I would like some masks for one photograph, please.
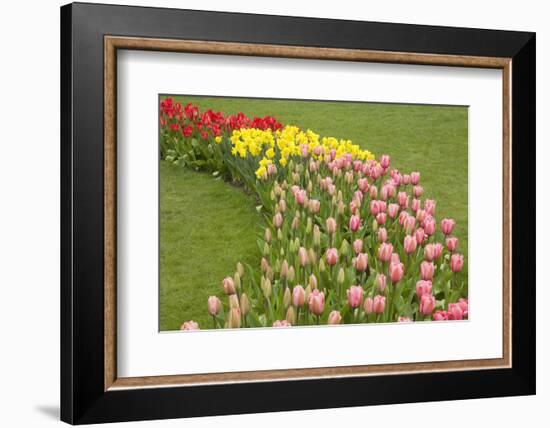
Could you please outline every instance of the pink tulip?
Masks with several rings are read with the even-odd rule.
[[[430,236],[434,234],[435,233],[436,225],[435,219],[431,216],[427,216],[429,217],[426,217],[423,223],[423,227],[426,234],[426,235]]]
[[[293,288],[292,293],[292,301],[294,306],[299,307],[303,306],[305,302],[305,292],[304,288],[300,285],[297,285]]]
[[[338,261],[338,253],[336,249],[337,248],[328,248],[326,254],[326,260],[328,264],[332,266],[336,264]]]
[[[392,282],[395,283],[399,282],[402,278],[404,274],[404,267],[403,263],[391,263],[389,267],[389,275]]]
[[[362,239],[356,239],[353,243],[353,247],[355,254],[359,254],[362,250],[363,246],[363,242]]]
[[[352,200],[349,205],[350,212],[355,215],[357,212],[357,208],[358,210],[359,205],[356,200]]]
[[[412,211],[415,212],[419,210],[420,208],[420,200],[415,198],[412,200],[411,207]]]
[[[303,144],[300,146],[302,158],[307,158],[308,156],[308,145],[304,144]]]
[[[320,209],[320,201],[315,199],[310,199],[309,202],[309,210],[312,214],[316,214],[319,213]]]
[[[235,285],[234,282],[233,278],[228,276],[229,277],[224,278],[223,282],[222,283],[223,289],[226,295],[231,295],[236,293]]]
[[[368,185],[368,181],[366,178],[362,178],[357,181],[358,187],[358,189],[362,192],[366,192],[368,189],[369,183]]]
[[[369,316],[372,312],[373,314],[374,306],[374,302],[372,298],[371,297],[367,297],[364,302],[363,308],[365,313]]]
[[[308,303],[309,309],[314,315],[319,316],[323,313],[324,309],[325,301],[325,297],[323,292],[318,292],[320,290],[316,289],[311,292],[308,298]]]
[[[444,218],[441,222],[441,228],[442,232],[446,235],[450,235],[455,225],[455,220],[453,219]]]
[[[418,172],[411,172],[410,177],[411,175],[411,184],[416,185],[414,186],[418,185],[418,184],[420,180],[420,173]]]
[[[435,298],[433,295],[429,294],[423,294],[421,298],[420,297],[420,302],[419,311],[424,315],[428,315],[432,313],[435,308]]]
[[[399,205],[403,208],[407,207],[408,205],[408,196],[406,192],[399,192],[397,196],[397,201]]]
[[[435,257],[436,252],[434,244],[427,244],[424,248],[424,259],[431,262],[432,261],[436,258]]]
[[[436,202],[436,201],[428,199],[427,198],[424,202],[424,209],[428,214],[432,216],[435,214]]]
[[[373,311],[378,314],[384,313],[386,297],[378,295],[374,297],[373,304]]]
[[[424,242],[425,234],[424,229],[422,228],[418,228],[415,232],[415,237],[418,245],[420,245]]]
[[[371,215],[376,216],[380,211],[380,205],[378,200],[371,200],[370,205],[370,211]]]
[[[180,329],[180,330],[187,331],[195,330],[199,330],[200,329],[198,323],[192,320],[184,322],[181,326]]]
[[[300,247],[299,251],[298,252],[298,257],[300,261],[300,265],[304,268],[307,264],[308,260],[308,256],[307,251],[304,247]]]
[[[384,262],[388,262],[391,258],[392,253],[393,251],[393,247],[391,243],[382,243],[379,248],[378,251],[378,257],[380,261]]]
[[[341,319],[342,319],[341,315],[339,311],[334,310],[330,312],[328,317],[327,324],[332,325],[336,325],[341,323]]]
[[[445,241],[446,242],[446,246],[448,250],[448,251],[453,252],[457,249],[458,245],[458,238],[454,237],[447,237]]]
[[[275,215],[273,218],[273,224],[276,228],[280,228],[283,222],[283,217],[281,213],[279,212],[275,214]]]
[[[392,219],[396,217],[398,215],[399,209],[399,205],[397,204],[391,203],[393,204],[389,204],[388,209],[388,214]]]
[[[435,321],[444,321],[448,319],[447,314],[447,312],[439,310],[438,310],[433,314],[432,319]]]
[[[411,182],[411,176],[408,174],[404,174],[402,178],[402,181],[404,185],[409,185]]]
[[[278,204],[279,210],[280,212],[284,213],[286,210],[287,206],[286,201],[285,199],[281,199]]]
[[[362,301],[363,295],[363,289],[361,286],[353,285],[347,291],[348,304],[349,304],[351,308],[356,308],[360,306]]]
[[[463,318],[463,311],[459,303],[451,303],[448,305],[447,316],[448,320],[462,320]]]
[[[419,198],[423,193],[423,187],[419,185],[415,185],[413,188],[413,194],[415,198]]]
[[[399,214],[398,221],[400,225],[403,225],[405,220],[409,217],[409,213],[406,211],[401,211]]]
[[[359,216],[355,215],[350,216],[349,227],[352,232],[356,232],[360,227],[360,220]]]
[[[403,227],[405,231],[407,234],[411,234],[413,232],[416,221],[414,217],[410,215],[409,215],[404,219],[403,223]]]
[[[434,270],[435,268],[433,262],[423,261],[420,266],[421,279],[426,280],[432,280],[434,275]]]
[[[387,169],[390,165],[390,156],[388,155],[382,155],[380,158],[380,165],[383,167],[381,168]]]
[[[371,199],[376,199],[378,195],[378,190],[376,186],[372,185],[369,189],[369,195]]]
[[[337,227],[335,219],[331,217],[328,217],[326,221],[327,232],[330,234],[334,234],[336,230],[336,226]]]
[[[382,225],[386,223],[387,215],[385,214],[387,213],[381,212],[376,216],[376,220],[378,224],[378,225]]]
[[[382,227],[378,229],[377,238],[380,243],[386,242],[388,236],[387,231],[384,227]]]
[[[357,255],[357,256],[355,264],[355,267],[358,272],[365,272],[368,266],[368,254],[364,253],[361,253]]]
[[[217,296],[210,296],[208,299],[208,311],[212,316],[216,316],[220,312],[222,305],[222,304],[220,300]]]
[[[426,216],[427,215],[425,210],[422,209],[418,209],[416,212],[416,220],[420,222],[421,223],[425,220]]]
[[[402,323],[411,322],[413,321],[408,317],[400,316],[398,318],[398,322]]]
[[[276,328],[292,327],[291,326],[291,324],[286,320],[276,320],[273,324],[272,326]]]
[[[296,203],[300,205],[303,205],[306,199],[307,195],[306,191],[302,189],[303,190],[298,190],[294,195]]]
[[[379,212],[384,213],[386,212],[387,208],[387,203],[384,201],[379,201]]]
[[[468,312],[469,304],[467,299],[463,298],[459,298],[458,302],[456,303],[459,305],[463,312],[463,317],[467,317],[468,316]]]
[[[416,238],[412,236],[408,235],[404,237],[404,249],[407,254],[411,254],[412,253],[416,250],[417,244]]]
[[[399,254],[394,252],[391,257],[390,263],[396,264],[400,263],[400,259]]]
[[[430,280],[424,281],[426,280],[419,280],[416,285],[416,292],[419,299],[425,294],[431,295],[432,291],[432,283]]]
[[[434,257],[435,259],[439,259],[441,257],[443,249],[443,245],[441,243],[437,242],[434,244]]]
[[[386,276],[383,274],[379,274],[381,273],[377,274],[375,281],[377,288],[380,292],[384,292],[384,291],[386,287]]]
[[[389,190],[388,186],[384,186],[386,185],[382,186],[380,193],[380,199],[384,201],[386,201],[388,198],[389,194]]]
[[[451,265],[451,270],[455,273],[460,272],[463,266],[464,260],[464,259],[463,255],[456,253],[451,256],[450,267]]]

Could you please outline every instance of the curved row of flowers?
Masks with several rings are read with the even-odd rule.
[[[372,154],[347,140],[319,136],[310,130],[304,131],[294,126],[284,126],[272,117],[250,119],[241,113],[229,117],[210,111],[201,114],[196,106],[189,104],[184,107],[168,99],[161,101],[161,153],[164,159],[199,169],[206,169],[229,180],[239,181],[258,195],[265,218],[265,229],[258,241],[262,254],[259,270],[238,263],[234,274],[223,279],[221,284],[228,299],[224,302],[212,295],[206,305],[215,328],[263,327],[269,326],[280,327],[302,325],[437,320],[460,320],[468,317],[467,282],[462,273],[464,258],[458,251],[458,239],[451,235],[456,224],[450,217],[436,221],[436,201],[424,198],[419,172],[404,174],[390,167],[390,156],[384,155],[377,161]],[[182,324],[182,330],[199,329],[198,323],[187,321]]]

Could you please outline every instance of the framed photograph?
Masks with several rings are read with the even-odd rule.
[[[61,332],[61,418],[75,424],[535,394],[535,37],[533,33],[75,3],[61,7],[61,193],[62,197]]]

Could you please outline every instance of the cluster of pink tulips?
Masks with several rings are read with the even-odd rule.
[[[384,155],[378,160],[354,160],[350,154],[337,157],[334,151],[321,160],[303,150],[303,155],[293,159],[273,177],[267,177],[259,183],[270,195],[268,206],[264,206],[266,217],[265,229],[259,241],[263,253],[258,270],[238,264],[234,274],[223,279],[221,284],[227,298],[224,303],[214,295],[208,299],[207,307],[214,328],[267,327],[283,327],[325,324],[461,320],[468,318],[467,279],[463,273],[464,257],[459,252],[459,239],[453,236],[455,221],[449,218],[436,219],[436,201],[424,198],[420,172],[403,173],[390,167],[390,156]],[[188,320],[181,329],[198,329],[197,324]]]

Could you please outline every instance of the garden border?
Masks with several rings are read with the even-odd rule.
[[[242,413],[530,394],[535,393],[535,195],[535,35],[531,33],[303,18],[119,6],[74,4],[61,7],[61,367],[61,419],[72,424]],[[385,376],[373,366],[360,374],[356,368],[338,374],[331,369],[283,370],[283,377],[271,371],[258,372],[253,380],[248,374],[212,375],[188,375],[186,387],[179,386],[181,379],[171,377],[116,379],[115,251],[116,247],[116,151],[115,147],[116,113],[116,48],[179,51],[182,45],[190,52],[350,60],[499,68],[504,69],[503,150],[504,174],[504,287],[510,291],[504,294],[504,358],[480,365],[433,368],[436,363],[406,365],[398,372],[385,367]],[[512,212],[514,203],[523,208]],[[491,366],[494,370],[479,370]]]

